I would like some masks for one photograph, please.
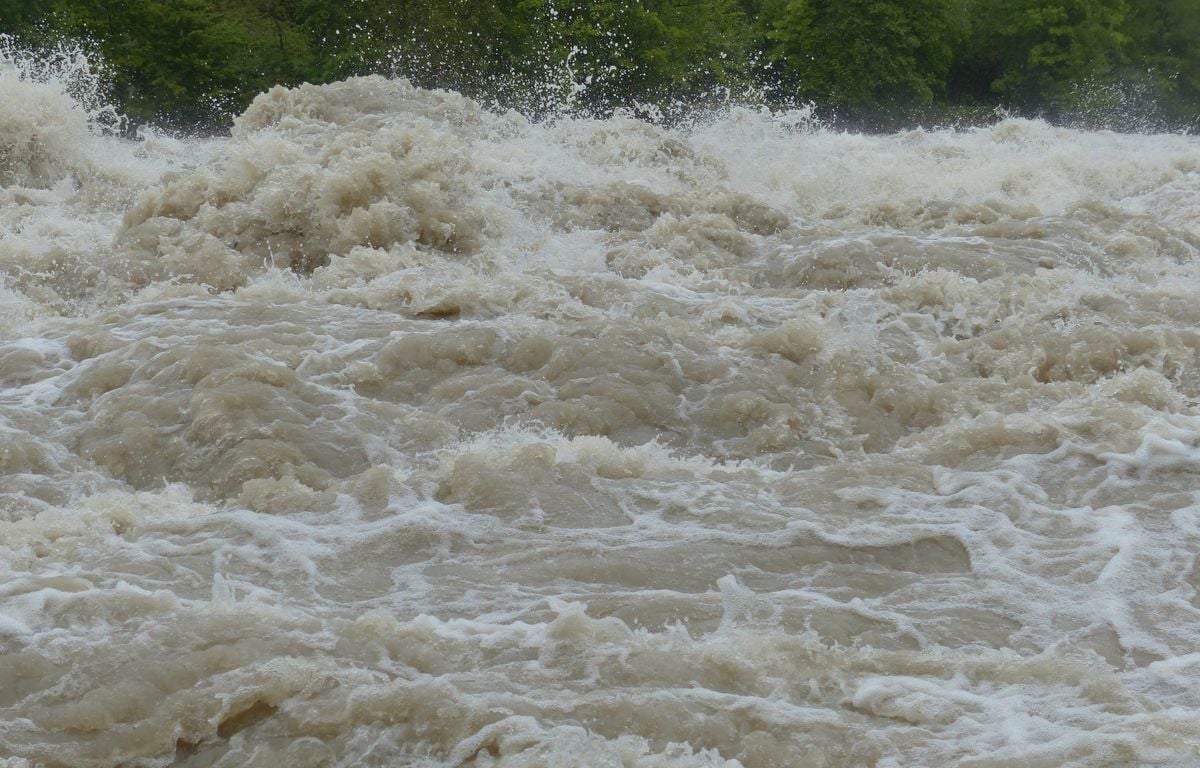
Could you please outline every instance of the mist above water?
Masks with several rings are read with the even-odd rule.
[[[1200,508],[1197,504],[1200,146],[1193,136],[1093,133],[1011,118],[985,128],[869,136],[823,130],[808,115],[732,107],[678,129],[628,118],[534,120],[379,76],[264,93],[220,139],[118,138],[103,106],[2,59],[0,151],[0,756],[14,766],[448,765],[521,766],[1193,765],[1197,760]]]

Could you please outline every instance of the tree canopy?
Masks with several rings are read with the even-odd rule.
[[[1200,4],[1193,0],[830,0],[429,0],[397,3],[392,0],[0,0],[0,30],[33,47],[76,39],[101,52],[112,78],[114,98],[131,119],[185,127],[216,127],[272,83],[322,82],[370,72],[407,76],[422,85],[444,87],[536,114],[566,105],[600,114],[619,108],[706,103],[722,95],[780,103],[815,102],[826,118],[849,125],[889,128],[916,121],[986,114],[997,106],[1019,114],[1101,123],[1153,116],[1151,128],[1190,128],[1200,112]]]

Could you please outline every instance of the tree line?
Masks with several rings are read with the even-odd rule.
[[[997,109],[1076,124],[1124,129],[1177,130],[1195,127],[1200,109],[1200,3],[1195,0],[583,0],[0,0],[0,30],[35,48],[70,39],[100,51],[108,69],[115,101],[132,120],[203,129],[217,127],[270,85],[329,81],[371,72],[406,76],[421,85],[447,88],[537,116],[567,106],[599,115],[618,108],[671,113],[728,99],[780,106],[814,102],[823,118],[850,127],[888,129],[916,123],[986,120]]]

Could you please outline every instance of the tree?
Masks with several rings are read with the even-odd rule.
[[[59,0],[54,11],[54,23],[69,36],[96,39],[114,76],[117,97],[128,115],[135,120],[158,120],[182,126],[211,125],[224,122],[224,114],[243,103],[246,92],[257,92],[267,80],[252,52],[262,48],[238,19],[222,13],[208,0],[173,0],[164,3],[153,0]]]
[[[1200,5],[1193,0],[1144,0],[1131,7],[1123,30],[1130,40],[1127,63],[1117,73],[1123,82],[1149,82],[1153,92],[1152,96],[1171,122],[1193,126],[1198,118],[1197,112],[1200,107]]]
[[[992,92],[1015,106],[1029,108],[1038,107],[1054,109],[1068,101],[1073,88],[1085,82],[1099,83],[1108,79],[1124,58],[1124,48],[1129,39],[1122,31],[1128,10],[1126,0],[1001,0],[997,2],[981,2],[977,6],[979,20],[972,41],[978,59],[990,62],[990,68],[996,75],[990,86]]]
[[[48,3],[44,0],[0,0],[0,34],[20,34],[25,33],[33,22],[45,15]]]
[[[929,104],[942,93],[951,61],[949,0],[775,0],[763,6],[767,58],[783,65],[783,79],[799,97],[827,104],[853,115],[903,112],[915,105]]]

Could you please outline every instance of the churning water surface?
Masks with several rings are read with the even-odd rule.
[[[986,128],[869,136],[830,132],[784,116],[736,108],[677,130],[622,117],[532,123],[515,113],[495,114],[460,96],[375,77],[262,94],[223,139],[114,138],[58,80],[22,77],[10,65],[0,77],[0,567],[0,766],[508,766],[1197,766],[1200,757],[1200,139],[1081,132],[1015,119]]]

